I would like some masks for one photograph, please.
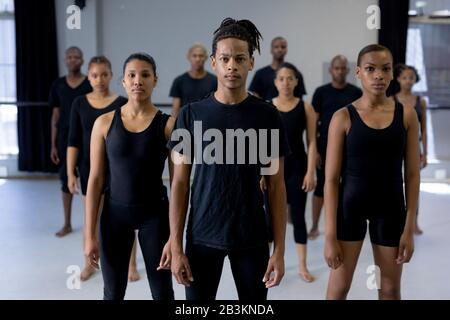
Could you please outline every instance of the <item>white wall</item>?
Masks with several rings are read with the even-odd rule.
[[[82,69],[85,74],[87,71],[87,64],[91,56],[96,55],[99,49],[98,44],[97,29],[98,31],[98,17],[100,14],[97,8],[100,2],[96,0],[86,0],[86,7],[81,12],[81,28],[71,30],[67,28],[66,21],[69,16],[66,12],[66,10],[69,6],[74,4],[74,0],[55,0],[56,19],[57,27],[58,57],[59,61],[58,65],[60,75],[64,75],[66,71],[64,63],[64,52],[66,48],[73,45],[78,46],[83,50],[85,63]]]
[[[66,0],[57,0],[57,15],[60,68],[60,74],[64,73],[62,60],[64,48],[73,45],[78,45],[84,50],[86,63],[93,54],[104,54],[111,59],[115,76],[112,87],[123,94],[120,82],[122,63],[131,52],[144,51],[150,53],[156,60],[159,76],[159,83],[153,97],[154,102],[165,103],[170,102],[169,91],[173,79],[189,67],[186,57],[187,48],[194,42],[203,42],[210,51],[213,30],[217,28],[222,19],[229,16],[240,19],[246,18],[252,20],[260,30],[264,38],[261,55],[255,55],[256,69],[266,65],[271,61],[270,42],[273,37],[281,35],[287,38],[289,43],[289,50],[286,60],[295,63],[303,73],[308,94],[306,98],[310,99],[315,88],[323,83],[324,65],[336,54],[340,53],[346,55],[350,61],[355,61],[357,53],[363,46],[377,41],[377,30],[369,30],[366,26],[367,15],[366,10],[369,5],[379,3],[375,0],[192,0],[86,0],[87,5],[82,12],[82,30],[68,30],[65,25],[66,9],[74,1]],[[249,82],[253,76],[253,72],[249,77]]]

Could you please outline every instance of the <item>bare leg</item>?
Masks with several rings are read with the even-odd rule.
[[[398,247],[389,247],[372,244],[375,263],[380,269],[380,280],[379,282],[380,286],[378,289],[378,295],[380,300],[401,300],[401,286],[402,264],[397,264],[396,260],[398,253]]]
[[[308,235],[308,239],[312,240],[316,239],[319,235],[319,223],[322,207],[323,207],[324,199],[323,197],[313,196],[312,209],[312,226]]]
[[[136,259],[137,251],[136,249],[137,245],[136,236],[135,238],[129,264],[129,269],[128,278],[130,282],[134,282],[139,280],[140,278],[139,272],[137,270],[137,264]]]
[[[306,261],[307,253],[307,245],[305,244],[296,244],[296,247],[299,260],[299,274],[302,279],[306,282],[311,282],[315,280],[315,279],[309,272]]]
[[[58,231],[55,235],[58,237],[63,237],[68,234],[72,232],[71,221],[71,215],[72,199],[73,197],[71,193],[68,193],[62,192],[62,196],[64,212],[64,225],[61,230]]]
[[[363,243],[363,241],[338,241],[341,247],[343,252],[343,263],[336,269],[331,269],[329,279],[327,291],[326,295],[326,299],[331,300],[343,300],[347,298],[347,295],[350,289],[354,272],[358,259]]]

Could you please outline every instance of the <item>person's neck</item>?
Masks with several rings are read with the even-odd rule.
[[[287,95],[283,94],[278,96],[275,98],[277,103],[278,104],[282,106],[290,106],[294,100],[295,101],[297,98],[292,94]]]
[[[153,104],[150,99],[146,100],[139,100],[129,99],[127,105],[127,110],[129,114],[133,117],[148,113],[150,111],[154,108],[156,108]]]
[[[216,100],[223,104],[229,105],[233,105],[238,104],[245,100],[248,96],[248,94],[244,87],[235,89],[230,89],[222,87],[219,84],[218,90],[214,92],[214,96]]]
[[[76,70],[78,71],[69,71],[67,75],[68,78],[81,78],[85,76],[81,73],[81,70]]]
[[[396,94],[403,97],[413,96],[412,91],[411,89],[407,89],[401,88],[399,92]]]
[[[191,77],[195,79],[199,79],[203,78],[206,74],[206,73],[205,69],[201,68],[203,69],[190,69],[188,72]]]
[[[284,63],[284,57],[283,59],[277,60],[278,59],[274,59],[273,58],[272,63],[271,65],[272,69],[277,70],[280,66],[280,65]]]
[[[386,105],[387,101],[389,101],[385,94],[379,95],[375,95],[368,93],[364,93],[361,99],[362,104],[370,109],[378,108],[382,106]]]
[[[103,99],[108,97],[112,94],[111,93],[108,88],[107,90],[99,91],[95,91],[91,92],[91,97],[95,99]]]
[[[340,89],[342,89],[346,87],[347,83],[346,81],[340,82],[338,82],[334,80],[332,80],[331,84],[333,88]]]

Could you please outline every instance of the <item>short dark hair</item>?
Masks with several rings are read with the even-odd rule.
[[[394,65],[394,80],[398,80],[396,79],[406,70],[412,70],[414,73],[416,77],[416,83],[420,81],[420,77],[417,70],[414,66],[407,65],[402,63],[401,63]]]
[[[274,42],[278,41],[279,40],[283,40],[287,42],[287,41],[284,37],[280,36],[276,36],[278,37],[273,38],[271,42],[271,47],[273,46]]]
[[[102,56],[95,56],[90,59],[88,66],[88,70],[89,70],[92,64],[105,64],[111,71],[112,69],[111,62],[105,56],[101,55]]]
[[[253,56],[254,51],[257,50],[260,52],[260,39],[262,39],[262,36],[259,31],[253,23],[249,20],[237,20],[230,18],[225,18],[221,23],[219,28],[214,31],[214,34],[212,46],[212,56],[214,56],[216,52],[217,46],[217,42],[224,39],[229,38],[236,38],[247,42],[250,56]]]
[[[126,66],[129,62],[133,60],[137,60],[144,61],[150,64],[153,70],[155,77],[156,75],[156,64],[153,58],[153,57],[148,54],[143,52],[138,52],[140,53],[134,53],[129,56],[125,61],[123,65],[123,73],[125,73],[125,70]]]
[[[393,56],[390,50],[386,47],[382,45],[378,44],[370,44],[361,49],[358,55],[357,62],[357,66],[360,66],[361,60],[364,55],[368,53],[373,52],[385,51],[389,53],[392,59],[393,59]]]
[[[70,51],[77,51],[81,57],[83,57],[83,53],[81,49],[79,47],[75,46],[72,46],[68,47],[65,51],[66,56]]]
[[[300,77],[300,73],[296,66],[291,63],[287,62],[283,62],[277,69],[275,75],[277,75],[279,71],[283,68],[286,68],[292,70],[294,73],[296,78],[299,79]]]

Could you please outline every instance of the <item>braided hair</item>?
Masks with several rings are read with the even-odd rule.
[[[214,31],[214,34],[212,46],[212,56],[214,56],[216,52],[217,46],[217,42],[224,39],[229,38],[236,38],[247,42],[250,56],[253,56],[254,51],[257,50],[260,54],[260,39],[262,39],[262,35],[253,23],[249,20],[237,20],[230,18],[225,18],[221,23],[219,28]]]

